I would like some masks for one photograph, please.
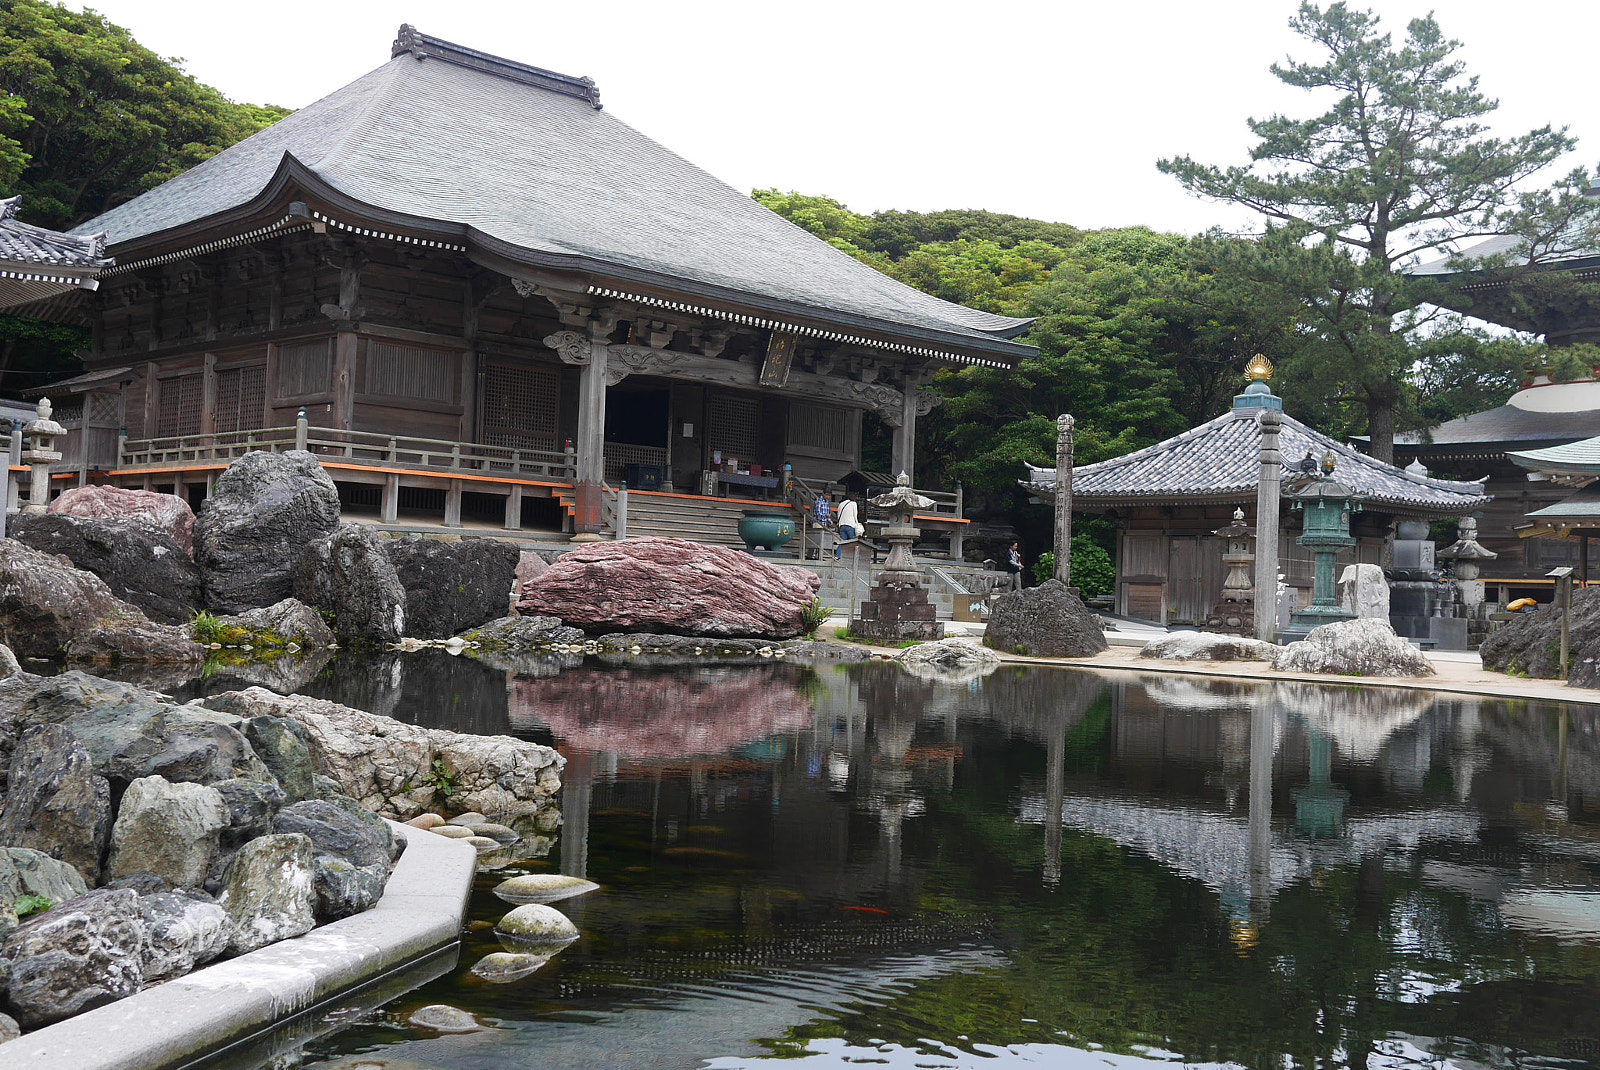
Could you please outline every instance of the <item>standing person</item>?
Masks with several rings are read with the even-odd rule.
[[[1018,542],[1013,542],[1008,551],[1005,569],[1008,575],[1008,590],[1020,591],[1022,587],[1022,558]]]
[[[839,505],[837,518],[839,541],[835,548],[835,559],[842,559],[842,543],[856,539],[860,531],[858,507],[853,498],[847,496]]]
[[[818,491],[812,506],[813,519],[816,525],[820,528],[826,529],[832,527],[833,517],[831,502],[826,487]]]

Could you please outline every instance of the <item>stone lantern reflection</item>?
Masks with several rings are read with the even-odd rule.
[[[45,514],[50,500],[50,464],[61,461],[62,455],[56,448],[56,438],[67,433],[61,425],[52,419],[52,406],[48,398],[41,398],[36,407],[36,419],[24,425],[25,447],[21,455],[21,462],[30,467],[30,483],[29,504],[21,511],[32,514]]]
[[[1312,550],[1314,557],[1314,586],[1312,603],[1292,615],[1290,628],[1285,633],[1285,639],[1298,639],[1320,625],[1354,618],[1354,614],[1343,608],[1337,595],[1334,573],[1336,555],[1342,549],[1354,546],[1356,541],[1350,534],[1350,514],[1360,511],[1362,495],[1333,477],[1337,461],[1331,449],[1321,459],[1321,474],[1289,496],[1292,509],[1302,515],[1303,533],[1295,542]]]

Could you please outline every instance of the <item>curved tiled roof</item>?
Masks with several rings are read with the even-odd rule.
[[[1258,484],[1260,436],[1255,409],[1235,409],[1180,435],[1128,455],[1073,469],[1073,504],[1090,508],[1132,504],[1254,501]],[[1280,449],[1287,466],[1296,466],[1308,453],[1319,459],[1331,449],[1338,463],[1333,477],[1366,496],[1365,503],[1398,511],[1455,516],[1479,509],[1490,500],[1480,484],[1436,479],[1414,474],[1371,457],[1319,433],[1284,414],[1280,434]],[[1054,498],[1054,469],[1030,467],[1030,478],[1023,484],[1042,497]]]
[[[404,29],[390,62],[157,188],[96,218],[79,230],[106,230],[113,248],[159,235],[247,204],[264,191],[288,155],[338,192],[378,210],[464,226],[497,250],[575,259],[602,273],[608,265],[665,280],[677,280],[977,342],[1005,349],[1013,359],[1032,350],[1005,341],[1031,322],[953,305],[891,279],[789,222],[598,108],[598,90],[591,99],[562,87],[591,84],[466,50]]]
[[[95,287],[95,274],[112,262],[105,257],[105,236],[101,232],[82,235],[60,233],[20,222],[15,217],[21,197],[0,199],[0,309],[40,300],[68,290]]]
[[[1600,436],[1540,449],[1508,452],[1507,456],[1517,465],[1531,470],[1574,475],[1600,474]]]

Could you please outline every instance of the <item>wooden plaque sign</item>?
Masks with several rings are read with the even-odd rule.
[[[769,387],[780,387],[785,385],[790,371],[798,340],[796,334],[776,331],[771,335],[766,356],[760,375],[759,385]]]

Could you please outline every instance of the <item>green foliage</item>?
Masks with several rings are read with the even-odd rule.
[[[223,626],[217,617],[209,611],[200,611],[195,614],[190,623],[190,636],[196,642],[203,643],[222,642]]]
[[[849,641],[853,639],[850,633],[848,626],[841,626],[833,629],[833,634],[836,639]]]
[[[425,783],[430,786],[448,802],[459,788],[455,776],[447,771],[442,757],[434,757],[431,766],[431,771],[425,779]]]
[[[13,901],[13,909],[19,919],[26,918],[49,910],[57,905],[56,901],[48,897],[33,895],[21,895]]]
[[[288,111],[272,106],[237,105],[182,71],[180,61],[165,59],[137,43],[129,32],[90,10],[76,11],[40,0],[13,0],[0,6],[0,157],[0,182],[8,194],[23,193],[22,214],[28,221],[58,229],[73,226],[168,179],[281,118]]]
[[[1448,297],[1440,282],[1404,275],[1405,266],[1420,256],[1448,252],[1459,239],[1506,230],[1519,205],[1513,188],[1572,148],[1572,138],[1547,126],[1510,139],[1489,137],[1481,120],[1498,106],[1482,94],[1432,16],[1412,20],[1398,48],[1373,14],[1336,2],[1322,9],[1307,0],[1289,25],[1322,53],[1322,62],[1290,61],[1271,70],[1283,82],[1332,100],[1324,113],[1303,119],[1276,115],[1248,123],[1257,140],[1248,165],[1220,168],[1183,157],[1160,160],[1159,167],[1197,195],[1251,207],[1267,218],[1268,230],[1242,278],[1270,300],[1298,299],[1304,305],[1303,338],[1283,376],[1313,397],[1335,397],[1364,408],[1374,455],[1390,460],[1396,414],[1403,404],[1406,375],[1418,358],[1413,346],[1416,331]]]
[[[88,346],[90,339],[89,330],[75,325],[58,324],[7,314],[0,314],[0,394],[11,393],[42,382],[53,375],[59,374],[74,351]]]
[[[814,638],[816,630],[824,624],[832,613],[832,609],[823,605],[818,597],[813,597],[802,609],[801,634],[808,638]]]
[[[1110,594],[1114,588],[1115,570],[1109,553],[1091,537],[1083,534],[1075,534],[1072,540],[1070,570],[1071,584],[1079,589],[1082,596],[1088,598]],[[1036,584],[1041,584],[1052,577],[1054,572],[1054,551],[1046,551],[1039,556],[1032,569]]]

